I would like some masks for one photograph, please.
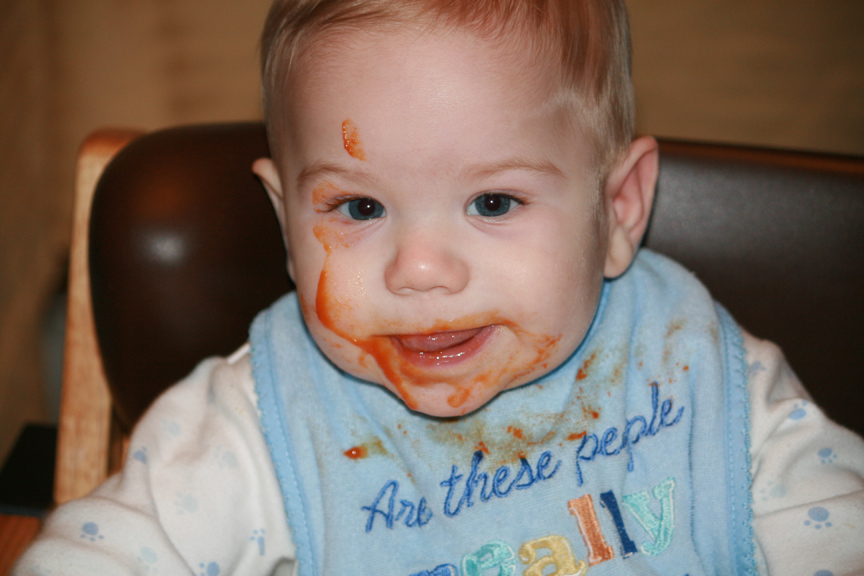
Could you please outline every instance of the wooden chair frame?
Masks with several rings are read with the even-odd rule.
[[[123,435],[112,417],[111,399],[102,363],[93,319],[88,260],[90,211],[96,186],[106,166],[119,151],[143,132],[130,130],[100,130],[89,135],[79,150],[75,188],[72,238],[70,252],[68,299],[62,390],[55,475],[54,500],[57,505],[87,494],[102,482],[110,472],[120,468],[125,448]]]

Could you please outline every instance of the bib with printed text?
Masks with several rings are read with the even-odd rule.
[[[592,326],[581,345],[566,362],[539,380],[503,393],[475,413],[451,420],[416,414],[383,387],[348,376],[326,360],[306,330],[295,294],[287,295],[258,317],[251,328],[252,362],[262,424],[280,484],[297,554],[299,575],[471,576],[660,575],[755,574],[751,520],[748,444],[749,410],[745,364],[740,329],[689,272],[662,256],[643,250],[623,277],[606,283]]]

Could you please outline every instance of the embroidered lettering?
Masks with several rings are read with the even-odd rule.
[[[629,536],[625,529],[622,516],[614,493],[611,490],[600,494],[601,505],[608,510],[612,518],[620,539],[622,548],[621,557],[626,558],[639,551],[636,546]]]
[[[588,560],[590,567],[614,558],[614,551],[606,542],[600,528],[593,504],[591,494],[586,494],[581,497],[568,502],[568,511],[577,518],[579,526],[585,545],[588,550]]]
[[[361,510],[369,512],[365,530],[368,533],[372,531],[376,515],[381,515],[387,529],[393,529],[394,523],[401,521],[408,527],[421,527],[425,525],[431,520],[433,513],[427,506],[426,500],[423,496],[416,505],[412,502],[404,499],[400,500],[400,507],[397,513],[395,509],[396,496],[399,488],[398,482],[391,480],[384,485],[371,505],[361,507]],[[386,503],[381,507],[386,498]]]
[[[426,570],[412,574],[411,576],[459,576],[459,572],[457,568],[451,564],[442,564],[431,570]]]
[[[526,458],[520,458],[520,469],[510,483],[506,484],[512,473],[508,466],[501,466],[493,474],[490,482],[489,473],[478,470],[484,458],[484,453],[478,450],[473,453],[470,472],[462,485],[461,481],[464,476],[458,472],[458,466],[452,465],[450,477],[439,484],[447,490],[443,507],[444,514],[449,517],[457,516],[462,510],[474,506],[474,493],[479,493],[480,502],[486,502],[493,497],[502,498],[506,497],[514,490],[523,490],[529,488],[539,482],[549,480],[555,476],[561,465],[561,460],[556,460],[553,468],[553,454],[549,451],[545,451],[540,455],[534,468]],[[455,504],[460,484],[462,492]]]
[[[685,408],[680,406],[674,417],[670,420],[670,415],[673,410],[673,402],[671,398],[666,399],[660,404],[659,399],[659,386],[655,381],[651,386],[652,413],[650,424],[644,416],[638,415],[627,420],[618,446],[612,446],[619,437],[618,427],[611,427],[607,429],[599,436],[593,433],[584,435],[576,452],[576,462],[575,469],[578,486],[582,486],[584,482],[582,463],[594,461],[597,456],[607,457],[617,455],[623,451],[628,454],[628,470],[632,471],[634,466],[632,448],[642,437],[652,437],[659,433],[662,429],[674,426],[680,422]]]
[[[462,562],[462,576],[505,576],[512,576],[515,571],[515,560],[513,550],[508,544],[500,541],[490,541],[475,552],[464,556]],[[496,568],[497,572],[486,572]]]
[[[577,561],[568,540],[561,536],[552,535],[537,539],[526,543],[521,546],[519,552],[519,558],[522,563],[530,565],[523,571],[523,576],[560,576],[583,576],[587,571],[587,565],[585,561]],[[537,559],[537,549],[547,549],[550,553]],[[547,573],[546,568],[551,566],[555,568],[555,572]]]
[[[623,503],[652,538],[653,542],[646,542],[641,545],[642,552],[649,555],[658,555],[666,549],[671,542],[674,526],[674,519],[673,494],[675,483],[674,478],[670,477],[653,487],[652,491],[654,498],[660,501],[660,517],[658,518],[650,508],[650,498],[647,491],[642,491],[634,494],[624,495]]]

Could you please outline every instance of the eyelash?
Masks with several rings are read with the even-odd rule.
[[[336,210],[347,217],[357,221],[364,221],[379,218],[386,215],[386,211],[381,203],[371,197],[355,195],[356,196],[342,196],[329,199],[324,202],[325,208],[319,212],[330,212]],[[516,206],[521,206],[525,204],[523,200],[510,193],[491,191],[480,194],[469,202],[465,210],[468,215],[495,219],[505,216],[514,210]],[[500,214],[483,214],[477,202],[490,197],[496,197],[503,200],[503,206],[505,211]],[[368,200],[376,205],[376,209],[372,214],[353,213],[351,203],[362,200]],[[495,212],[495,208],[490,209],[487,205],[484,209]]]
[[[381,203],[373,198],[366,196],[343,196],[329,199],[325,203],[325,209],[319,212],[330,212],[335,210],[347,217],[357,221],[365,221],[379,218],[385,215],[386,211]],[[369,214],[364,214],[363,210],[368,209],[368,206],[354,206],[354,211],[351,204],[362,200],[367,200],[373,204],[373,212]]]

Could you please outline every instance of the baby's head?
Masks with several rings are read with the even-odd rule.
[[[273,158],[256,161],[255,168],[274,200],[289,251],[289,273],[296,284],[305,321],[318,346],[337,365],[355,376],[384,385],[414,410],[437,416],[455,416],[478,409],[504,390],[532,381],[563,363],[578,346],[592,322],[605,278],[616,277],[628,267],[647,223],[657,171],[656,143],[650,137],[631,141],[633,119],[626,15],[622,0],[277,0],[268,18],[263,39],[265,111]]]

